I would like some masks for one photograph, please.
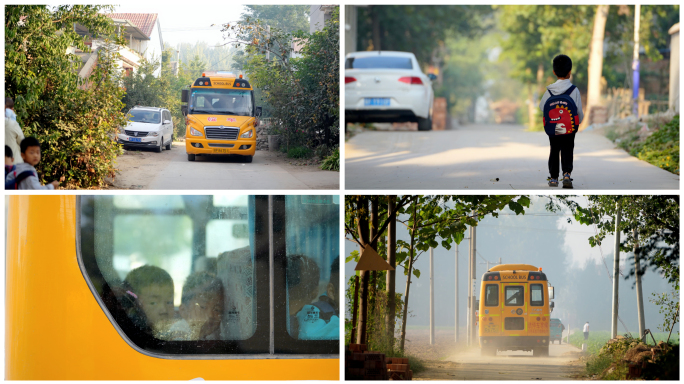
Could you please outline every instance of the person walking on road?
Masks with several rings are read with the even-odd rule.
[[[540,101],[539,107],[542,111],[544,130],[549,137],[550,151],[548,163],[549,171],[548,186],[557,187],[559,183],[559,154],[563,177],[563,188],[573,188],[571,176],[573,169],[573,155],[575,135],[584,117],[579,89],[570,82],[572,70],[572,61],[568,56],[560,54],[553,59],[553,72],[559,80],[548,86]]]
[[[589,334],[589,322],[587,321],[584,326],[583,329],[584,336],[584,340],[588,340]]]

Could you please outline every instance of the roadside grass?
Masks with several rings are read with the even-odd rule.
[[[287,150],[287,157],[291,158],[302,159],[308,158],[311,156],[312,152],[309,148],[303,147],[292,147]]]
[[[320,169],[324,170],[337,171],[339,172],[340,168],[339,148],[336,148],[331,155],[327,156],[324,160],[320,166]]]

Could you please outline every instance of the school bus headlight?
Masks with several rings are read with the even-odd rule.
[[[192,127],[190,127],[190,132],[192,136],[203,136],[202,132],[201,132],[196,129]]]
[[[244,133],[239,137],[244,138],[251,138],[253,135],[253,130],[251,129]]]

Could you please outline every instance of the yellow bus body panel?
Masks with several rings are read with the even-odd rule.
[[[7,231],[6,275],[6,347],[6,380],[49,380],[189,380],[195,378],[210,380],[339,380],[339,359],[239,359],[221,360],[188,360],[155,358],[137,352],[119,335],[92,294],[78,265],[76,245],[76,196],[24,195],[10,197]]]

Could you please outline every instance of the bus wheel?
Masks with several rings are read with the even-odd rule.
[[[481,356],[496,356],[497,350],[495,347],[482,347],[481,350]]]
[[[189,161],[195,161],[195,154],[187,154],[188,160]]]
[[[538,357],[544,357],[549,355],[549,347],[547,346],[543,347],[537,347],[533,348],[533,356]]]
[[[247,156],[243,156],[243,159],[244,163],[252,163],[253,157],[254,156],[250,156],[248,154]]]

